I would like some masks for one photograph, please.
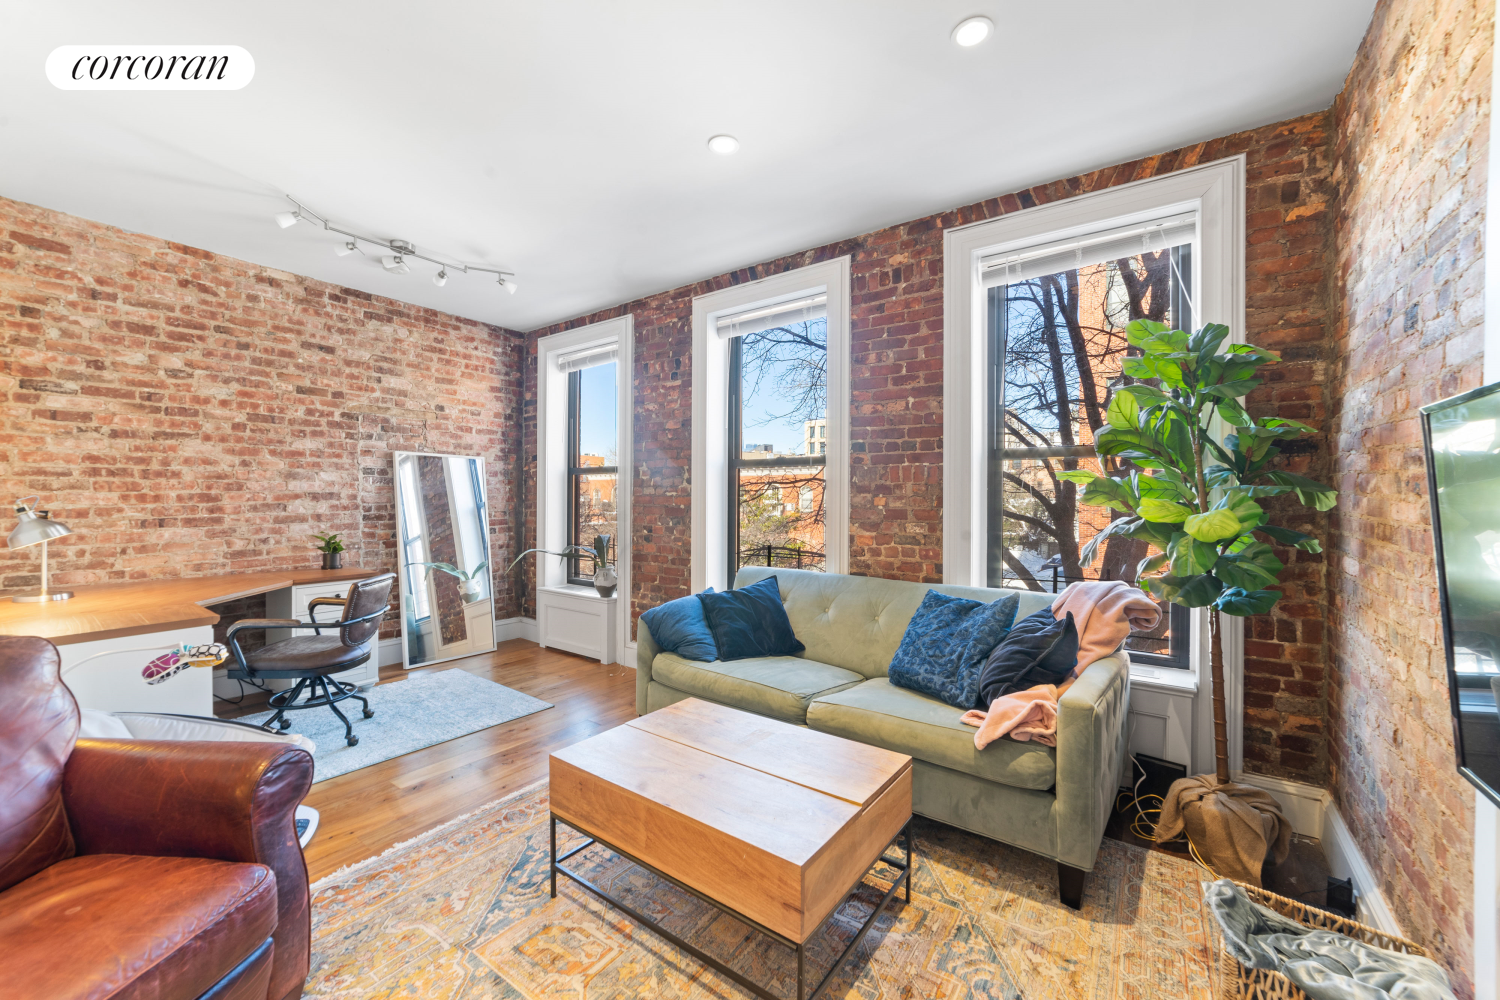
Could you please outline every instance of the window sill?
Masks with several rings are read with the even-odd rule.
[[[1131,686],[1157,690],[1169,693],[1196,693],[1199,685],[1195,671],[1173,668],[1167,668],[1139,665],[1132,663],[1130,669]]]
[[[557,593],[577,598],[586,598],[604,602],[614,602],[618,600],[619,592],[617,588],[615,595],[607,598],[601,597],[592,586],[584,586],[572,584],[542,587],[538,588],[539,592]]]

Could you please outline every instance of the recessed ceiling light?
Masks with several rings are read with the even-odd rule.
[[[725,134],[712,136],[708,142],[708,148],[715,153],[722,155],[729,155],[735,153],[739,147],[739,142],[735,137]]]
[[[982,16],[974,16],[964,20],[955,27],[952,33],[952,38],[954,42],[963,47],[971,47],[979,44],[989,37],[993,30],[993,23],[989,18]]]

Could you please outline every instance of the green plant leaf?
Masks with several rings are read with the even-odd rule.
[[[1214,603],[1217,609],[1229,615],[1243,617],[1268,613],[1281,597],[1281,593],[1274,590],[1248,590],[1238,587],[1230,587],[1222,592]]]
[[[1170,560],[1172,575],[1184,577],[1207,573],[1214,566],[1219,556],[1216,547],[1210,544],[1199,542],[1184,532],[1176,532],[1165,548]]]
[[[1199,355],[1200,364],[1207,361],[1217,350],[1219,346],[1229,334],[1229,327],[1223,324],[1206,324],[1193,334],[1188,341],[1188,349]]]
[[[1164,460],[1171,460],[1172,456],[1165,446],[1150,432],[1137,429],[1121,429],[1110,427],[1100,431],[1096,437],[1095,448],[1097,453],[1103,455],[1120,455],[1133,458],[1135,453]]]
[[[1132,518],[1114,519],[1087,542],[1080,553],[1080,565],[1085,567],[1090,566],[1099,547],[1108,537],[1119,534],[1130,535],[1138,523],[1138,519]]]
[[[1302,503],[1319,511],[1326,511],[1334,507],[1337,501],[1337,491],[1305,477],[1293,473],[1281,471],[1272,471],[1264,474],[1266,478],[1279,485],[1293,488]]]
[[[1057,477],[1063,480],[1086,485],[1096,479],[1101,477],[1096,473],[1090,470],[1070,470],[1057,473]]]
[[[1292,529],[1269,525],[1260,525],[1255,530],[1267,535],[1279,543],[1292,546],[1303,551],[1316,554],[1322,552],[1321,542],[1315,537]]]
[[[1143,578],[1161,569],[1168,562],[1169,556],[1164,552],[1160,552],[1142,559],[1137,565],[1137,579]]]
[[[1211,574],[1201,574],[1188,577],[1161,577],[1177,589],[1172,601],[1190,608],[1208,606],[1218,598],[1223,589],[1223,584]]]
[[[1170,401],[1170,397],[1155,387],[1147,385],[1128,385],[1120,388],[1117,392],[1126,393],[1134,397],[1138,405],[1143,408],[1164,404]]]
[[[1183,522],[1183,529],[1191,536],[1201,542],[1212,543],[1236,536],[1241,533],[1242,527],[1238,518],[1229,510],[1220,508],[1203,513],[1190,515]]]
[[[1079,499],[1083,504],[1104,506],[1127,513],[1135,513],[1135,498],[1125,483],[1118,479],[1102,477],[1095,477],[1084,489]]]
[[[1126,331],[1127,342],[1138,347],[1148,339],[1158,334],[1166,332],[1168,328],[1165,324],[1147,319],[1132,320],[1127,326]]]
[[[1140,409],[1139,404],[1132,393],[1115,392],[1106,409],[1106,418],[1111,427],[1124,430],[1137,428]]]
[[[1147,520],[1162,523],[1180,523],[1187,519],[1192,513],[1190,509],[1178,503],[1148,497],[1141,500],[1138,507],[1139,514]]]
[[[1241,531],[1251,531],[1267,519],[1264,510],[1251,499],[1245,487],[1233,487],[1216,506],[1221,506],[1233,513],[1241,525]]]

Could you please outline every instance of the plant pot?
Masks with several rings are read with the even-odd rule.
[[[324,552],[322,555],[322,568],[326,570],[340,569],[342,552]]]
[[[472,603],[480,599],[483,595],[482,581],[478,579],[459,582],[459,593],[462,600],[465,604]]]
[[[596,590],[602,598],[609,598],[614,596],[618,583],[618,579],[614,566],[605,564],[597,569],[592,581]]]

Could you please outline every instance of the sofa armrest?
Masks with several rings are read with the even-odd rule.
[[[294,828],[294,810],[308,792],[314,775],[311,755],[294,745],[279,743],[80,739],[66,765],[63,786],[64,803],[80,854],[121,854],[192,857],[266,865],[275,872],[278,890],[278,921],[268,997],[273,1000],[299,996],[310,965],[310,917],[307,870]]]
[[[1059,861],[1078,869],[1092,869],[1118,790],[1120,764],[1125,752],[1126,720],[1129,696],[1129,660],[1123,650],[1091,664],[1062,696],[1057,713],[1056,780],[1054,815]]]
[[[648,711],[648,690],[652,674],[652,666],[656,657],[661,651],[645,622],[639,622],[637,630],[637,660],[636,691],[638,715],[645,715]]]

